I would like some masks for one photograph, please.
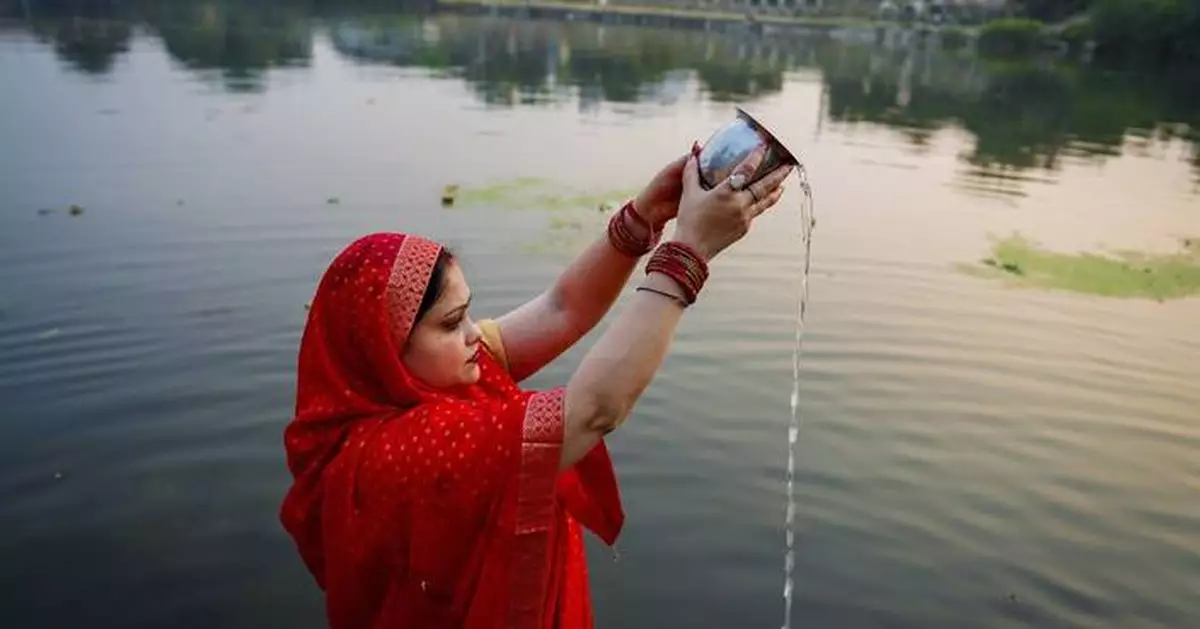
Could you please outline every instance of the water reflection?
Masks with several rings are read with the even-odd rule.
[[[919,153],[941,129],[962,128],[974,138],[973,146],[961,155],[960,187],[993,195],[1020,196],[1028,183],[1051,181],[1066,161],[1099,162],[1138,147],[1190,143],[1190,163],[1200,173],[1200,75],[1114,74],[1091,68],[1036,62],[988,62],[963,49],[946,50],[936,39],[897,30],[844,38],[790,35],[747,38],[689,30],[652,30],[577,22],[535,22],[448,14],[379,12],[370,3],[272,2],[74,3],[11,1],[1,10],[54,47],[60,57],[78,71],[98,75],[113,71],[115,62],[128,51],[134,25],[144,25],[161,40],[170,57],[231,91],[264,90],[266,73],[277,67],[304,67],[311,63],[313,37],[326,28],[337,52],[361,62],[418,68],[466,82],[484,104],[506,107],[538,106],[576,101],[583,110],[602,102],[673,104],[694,86],[711,101],[746,101],[779,93],[789,72],[817,70],[824,86],[826,121],[843,125],[871,124],[895,129]]]
[[[102,75],[110,72],[118,56],[128,51],[132,33],[130,24],[119,21],[79,19],[35,22],[31,24],[32,30],[44,41],[52,42],[59,57],[75,69],[86,74]]]
[[[53,44],[58,55],[71,67],[83,73],[102,76],[110,72],[121,55],[128,52],[134,25],[145,27],[159,38],[171,57],[188,68],[213,77],[229,91],[256,91],[264,88],[264,72],[270,68],[308,65],[312,50],[311,4],[302,2],[269,4],[192,2],[150,3],[49,1],[23,0],[19,5],[0,8],[0,16],[21,18],[39,38]]]
[[[597,101],[624,103],[651,101],[669,104],[680,92],[693,71],[712,100],[745,100],[781,91],[785,67],[776,62],[767,63],[738,52],[739,42],[688,31],[650,31],[584,23],[523,22],[449,16],[440,16],[421,21],[380,18],[339,22],[333,30],[334,46],[341,52],[357,59],[406,67],[422,67],[448,72],[466,80],[485,103],[512,106],[556,102],[577,96],[584,107]]]
[[[309,64],[312,54],[312,32],[306,12],[296,7],[255,5],[252,10],[236,4],[180,3],[158,3],[144,18],[162,40],[169,54],[187,67],[201,72],[212,71],[231,92],[264,89],[264,71],[276,67],[303,67]]]

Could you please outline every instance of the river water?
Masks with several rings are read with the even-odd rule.
[[[327,261],[351,238],[373,230],[412,230],[446,241],[463,257],[481,315],[500,314],[546,286],[573,251],[601,232],[605,215],[581,199],[637,188],[654,170],[728,119],[738,103],[764,113],[796,132],[819,202],[800,397],[803,422],[796,459],[795,627],[1200,627],[1200,300],[1127,300],[1011,288],[957,270],[988,254],[989,238],[1019,232],[1059,250],[1106,246],[1158,251],[1200,231],[1199,89],[1189,77],[1122,76],[1043,63],[988,62],[905,36],[759,38],[444,15],[417,17],[344,8],[318,13],[306,3],[120,3],[112,12],[78,16],[8,1],[0,34],[0,415],[0,613],[5,627],[321,627],[321,599],[275,518],[287,481],[280,436],[293,401],[295,356],[310,294]],[[629,514],[618,563],[596,547],[591,572],[601,627],[776,627],[782,622],[783,507],[795,300],[800,268],[798,197],[794,191],[736,248],[718,261],[702,302],[689,312],[662,372],[612,444]],[[535,177],[573,193],[527,204],[498,201],[497,188]],[[563,384],[593,336],[528,384],[537,388]],[[476,202],[443,209],[438,198],[447,183],[477,190]]]

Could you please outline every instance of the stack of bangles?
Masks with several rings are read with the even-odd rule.
[[[644,218],[638,214],[634,207],[633,202],[629,200],[618,212],[614,214],[608,225],[608,239],[612,246],[619,252],[627,256],[636,258],[650,252],[661,239],[662,233],[661,227],[657,230]],[[650,236],[638,236],[629,226],[629,220],[638,225]]]
[[[708,278],[709,272],[707,263],[694,249],[682,243],[675,241],[658,244],[662,236],[661,228],[657,231],[643,218],[638,215],[631,202],[624,205],[610,220],[608,228],[608,240],[616,250],[631,257],[638,257],[655,250],[646,266],[645,274],[660,273],[672,279],[684,293],[682,297],[646,286],[641,286],[636,290],[652,292],[677,300],[685,307],[693,304]],[[626,217],[627,213],[629,219],[642,226],[649,237],[639,237],[630,229]]]

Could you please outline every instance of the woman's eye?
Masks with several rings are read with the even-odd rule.
[[[458,328],[462,324],[463,319],[461,318],[457,318],[443,322],[443,327],[448,331],[452,331]]]

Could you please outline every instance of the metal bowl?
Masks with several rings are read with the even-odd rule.
[[[741,108],[737,108],[737,115],[734,120],[717,130],[704,144],[698,158],[698,163],[701,185],[707,189],[711,189],[730,176],[736,166],[759,146],[765,146],[767,151],[760,166],[747,181],[747,185],[757,181],[778,167],[787,164],[798,165],[798,161],[792,152],[770,131],[758,120]]]

